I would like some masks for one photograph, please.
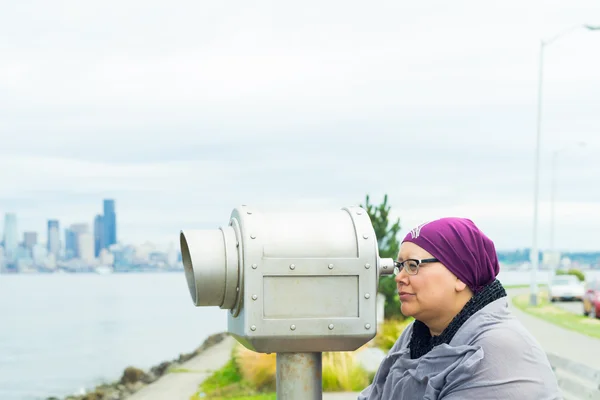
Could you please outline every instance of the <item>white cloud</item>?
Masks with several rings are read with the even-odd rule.
[[[22,229],[43,230],[46,217],[59,217],[64,224],[91,220],[105,197],[116,198],[121,238],[133,241],[169,241],[183,226],[212,226],[226,221],[232,208],[243,202],[337,207],[361,201],[367,192],[378,198],[387,192],[405,227],[431,217],[457,213],[479,219],[504,248],[530,245],[533,166],[539,40],[578,23],[600,24],[600,12],[594,0],[563,2],[526,2],[431,1],[417,3],[305,2],[295,5],[272,2],[209,4],[198,2],[77,2],[64,0],[49,4],[40,1],[11,3],[0,10],[0,196],[0,212],[16,210]],[[584,139],[589,147],[563,154],[558,174],[557,227],[572,234],[556,237],[566,246],[592,248],[600,190],[595,186],[600,170],[595,154],[600,147],[599,52],[600,34],[580,30],[552,45],[546,52],[541,187],[542,203],[548,204],[550,153]],[[547,229],[547,210],[541,213],[541,229]]]

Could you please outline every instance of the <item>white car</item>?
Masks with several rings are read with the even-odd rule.
[[[579,281],[577,277],[573,275],[560,275],[553,278],[549,286],[549,299],[553,302],[559,300],[575,300],[582,301],[585,291],[584,283]]]

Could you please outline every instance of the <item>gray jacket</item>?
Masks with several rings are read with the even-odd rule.
[[[483,399],[496,400],[546,400],[563,399],[545,352],[533,337],[509,311],[506,297],[492,302],[471,316],[459,329],[450,343],[437,346],[419,359],[411,359],[408,347],[411,338],[413,323],[407,327],[381,364],[372,384],[360,393],[357,400],[401,400],[416,399],[439,400],[478,400]]]

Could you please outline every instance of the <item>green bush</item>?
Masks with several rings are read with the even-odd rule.
[[[378,330],[375,339],[375,345],[379,348],[387,352],[391,349],[401,335],[404,330],[409,323],[413,321],[413,318],[408,318],[403,321],[401,321],[394,319],[385,320],[381,325]]]
[[[558,270],[556,271],[556,275],[573,275],[577,277],[581,282],[585,282],[585,275],[581,270],[577,269],[569,269],[568,271]]]

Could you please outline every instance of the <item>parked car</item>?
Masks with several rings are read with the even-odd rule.
[[[549,297],[552,302],[559,300],[575,300],[582,301],[585,293],[584,283],[580,281],[575,275],[560,275],[553,278],[549,286]]]
[[[583,311],[584,315],[590,316],[592,318],[600,318],[600,281],[595,281],[590,283],[589,283],[583,299]]]

